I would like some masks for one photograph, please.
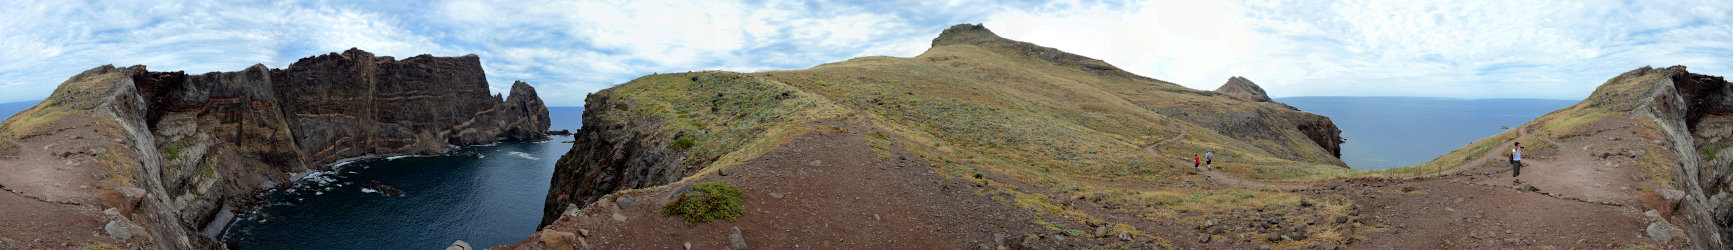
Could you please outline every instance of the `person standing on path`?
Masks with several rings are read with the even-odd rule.
[[[1513,178],[1520,176],[1521,161],[1522,155],[1521,149],[1520,142],[1516,142],[1512,148],[1512,155],[1511,162],[1513,169]]]
[[[1201,166],[1201,162],[1199,157],[1194,155],[1194,168],[1198,168]]]
[[[1207,165],[1213,164],[1213,151],[1206,151],[1206,152],[1204,160],[1204,164]]]

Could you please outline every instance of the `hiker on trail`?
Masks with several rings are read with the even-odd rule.
[[[1213,151],[1209,151],[1205,153],[1205,158],[1204,165],[1205,163],[1207,165],[1212,164],[1213,159]]]
[[[1199,157],[1194,155],[1194,168],[1198,168],[1201,166],[1201,162]]]
[[[1520,142],[1516,142],[1512,148],[1512,155],[1511,162],[1513,169],[1513,178],[1514,178],[1520,175],[1521,161],[1522,155],[1521,149]]]

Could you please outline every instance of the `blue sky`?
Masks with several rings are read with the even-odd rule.
[[[278,69],[300,58],[355,48],[394,57],[480,55],[494,92],[504,92],[515,79],[532,83],[551,106],[580,106],[584,95],[646,74],[718,69],[745,72],[802,68],[869,55],[909,57],[922,53],[941,30],[957,23],[982,23],[1000,35],[1101,59],[1135,73],[1200,89],[1213,89],[1231,76],[1246,76],[1276,96],[1403,96],[1580,99],[1611,76],[1642,66],[1687,65],[1695,73],[1726,76],[1733,66],[1733,1],[1261,1],[1239,2],[1187,1],[671,1],[655,0],[619,1],[23,1],[0,1],[0,102],[40,100],[71,75],[106,63],[121,66],[143,64],[155,71],[235,71],[257,63]]]

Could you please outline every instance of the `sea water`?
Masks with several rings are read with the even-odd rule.
[[[1354,169],[1372,170],[1408,166],[1424,163],[1483,138],[1517,127],[1549,112],[1569,106],[1578,102],[1571,100],[1533,99],[1465,99],[1418,97],[1290,97],[1274,99],[1305,111],[1327,116],[1340,128],[1346,143],[1342,144],[1341,159]]]
[[[477,151],[481,156],[436,156],[396,157],[355,161],[328,173],[314,175],[292,190],[267,193],[265,197],[273,204],[242,215],[225,236],[225,240],[245,249],[441,249],[457,240],[463,240],[480,249],[520,241],[534,233],[542,217],[543,207],[555,162],[572,147],[572,136],[551,136],[547,142],[505,142],[492,145],[464,147],[456,151]],[[365,190],[362,185],[374,181],[402,190],[403,196],[388,196],[375,190]]]

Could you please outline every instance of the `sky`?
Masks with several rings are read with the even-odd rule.
[[[1694,74],[1727,75],[1733,68],[1733,1],[969,1],[678,1],[656,0],[596,1],[52,1],[0,0],[0,102],[39,101],[71,75],[102,65],[147,65],[152,71],[236,71],[257,63],[279,69],[301,58],[356,48],[400,59],[422,54],[441,56],[479,55],[494,93],[504,93],[516,79],[531,83],[550,106],[579,106],[586,94],[651,73],[714,70],[749,72],[805,68],[862,56],[915,57],[944,29],[959,23],[981,23],[999,35],[1103,60],[1133,73],[1210,91],[1232,76],[1246,76],[1275,96],[1425,96],[1429,97],[1582,99],[1608,78],[1642,66],[1687,65]]]

